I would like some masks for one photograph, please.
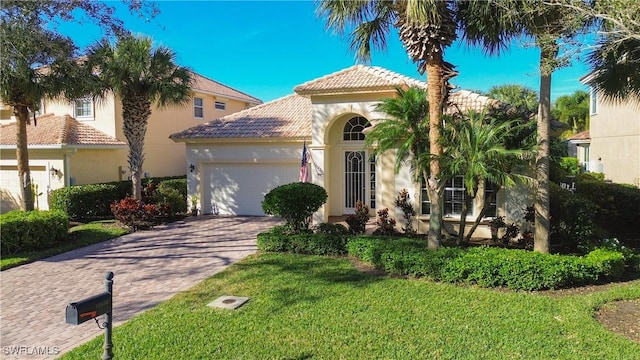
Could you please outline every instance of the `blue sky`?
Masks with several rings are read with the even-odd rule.
[[[130,15],[123,9],[117,13],[125,22],[127,28],[134,32],[152,37],[156,43],[171,47],[177,54],[177,61],[199,73],[261,99],[266,102],[292,93],[295,86],[312,79],[355,65],[355,56],[350,52],[348,38],[325,30],[323,19],[316,17],[314,1],[158,1],[160,14],[149,22]],[[522,84],[538,91],[539,83],[538,61],[540,53],[535,47],[527,47],[524,41],[512,45],[508,51],[499,57],[487,57],[480,50],[457,43],[445,50],[445,59],[456,66],[460,74],[452,80],[453,84],[464,89],[487,91],[491,86],[512,83]],[[373,51],[371,64],[426,81],[425,76],[418,73],[414,64],[409,60],[396,35],[392,34],[388,39],[387,51]],[[587,72],[587,66],[575,59],[571,66],[555,71],[552,80],[552,98],[587,89],[577,80]],[[101,36],[97,28],[87,25],[64,25],[59,29],[74,39],[81,48],[98,40]],[[119,9],[121,4],[113,2]]]

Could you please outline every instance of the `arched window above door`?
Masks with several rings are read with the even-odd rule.
[[[365,134],[362,132],[365,128],[370,126],[369,122],[366,118],[359,116],[350,119],[345,125],[343,132],[343,140],[348,141],[361,141],[365,140]]]

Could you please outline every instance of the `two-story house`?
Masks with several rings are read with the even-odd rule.
[[[35,185],[36,203],[40,209],[48,209],[47,194],[52,190],[66,186],[125,180],[129,177],[128,149],[122,129],[123,125],[121,103],[113,93],[100,101],[94,101],[90,98],[77,99],[71,103],[49,100],[43,102],[36,121],[27,127],[31,173]],[[184,146],[169,139],[169,135],[203,123],[207,120],[224,116],[263,103],[260,99],[194,73],[193,97],[190,105],[182,107],[153,108],[145,139],[145,159],[143,172],[146,177],[173,176],[183,175],[189,171]],[[0,184],[2,199],[2,212],[15,208],[20,195],[16,156],[16,125],[10,107],[2,106],[0,113]]]
[[[617,183],[631,184],[640,187],[640,100],[634,99],[623,101],[608,101],[599,96],[597,90],[592,88],[590,92],[590,119],[588,132],[578,134],[571,138],[570,142],[577,145],[577,156],[584,169],[593,172],[604,173],[605,179]],[[587,75],[580,80],[586,83]]]

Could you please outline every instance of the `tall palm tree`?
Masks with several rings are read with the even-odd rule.
[[[429,171],[428,163],[429,155],[429,136],[427,119],[429,115],[429,103],[427,99],[425,90],[411,87],[407,89],[396,88],[397,97],[383,99],[376,107],[376,111],[386,114],[389,118],[373,120],[375,125],[371,131],[367,133],[365,140],[366,146],[371,148],[373,157],[379,155],[389,150],[396,149],[395,170],[397,174],[404,163],[409,162],[412,171],[416,179],[420,178],[427,179]]]
[[[94,71],[99,97],[104,98],[109,90],[115,93],[122,101],[123,131],[129,145],[128,161],[132,178],[133,197],[141,199],[141,175],[144,159],[144,142],[148,121],[152,111],[151,107],[153,103],[161,108],[169,106],[186,106],[191,99],[192,72],[188,69],[175,64],[175,54],[171,49],[161,46],[153,48],[152,38],[129,35],[119,38],[114,46],[105,39],[90,48],[87,63],[87,69]]]
[[[540,59],[539,63],[540,75],[539,102],[537,123],[538,139],[536,165],[536,175],[537,179],[535,209],[535,227],[534,250],[545,253],[549,252],[549,169],[551,94],[551,76],[554,70],[566,63],[566,58],[559,57],[561,41],[570,39],[588,26],[590,22],[575,11],[551,5],[542,0],[529,1],[511,0],[490,0],[484,2],[484,11],[479,11],[483,6],[472,6],[477,0],[466,2],[460,2],[462,22],[466,23],[464,37],[471,43],[478,43],[487,37],[496,38],[522,35],[532,37],[540,50]],[[485,47],[490,54],[494,49]]]
[[[439,247],[442,225],[442,202],[443,182],[440,178],[440,166],[437,157],[442,151],[439,141],[443,109],[446,105],[449,88],[448,80],[457,74],[452,65],[443,60],[443,51],[454,42],[457,37],[452,5],[453,1],[426,0],[420,1],[395,0],[391,1],[373,0],[358,1],[344,0],[320,0],[318,7],[318,14],[325,18],[327,27],[343,34],[350,29],[351,47],[360,61],[370,62],[372,48],[383,50],[386,46],[386,39],[393,27],[397,29],[401,40],[409,56],[417,64],[419,73],[427,73],[429,109],[429,125],[430,153],[436,156],[429,161],[430,170],[427,188],[431,203],[431,211],[428,241],[430,249]]]
[[[43,98],[65,97],[72,100],[81,81],[76,77],[79,73],[77,64],[73,61],[76,48],[70,39],[40,27],[41,21],[37,12],[22,13],[14,8],[20,4],[1,4],[2,14],[0,25],[0,98],[4,105],[10,106],[17,122],[16,147],[17,168],[21,192],[21,208],[28,211],[34,208],[28,150],[27,125],[31,123],[31,115],[38,111]]]
[[[466,189],[466,194],[461,213],[460,229],[458,236],[458,243],[468,242],[476,228],[487,211],[490,200],[479,194],[483,192],[487,181],[493,183],[495,193],[502,187],[513,185],[517,175],[512,173],[514,162],[526,154],[526,149],[508,149],[507,145],[511,140],[512,134],[520,132],[523,125],[517,125],[516,121],[506,121],[500,122],[484,113],[479,113],[472,111],[447,122],[443,134],[442,141],[444,152],[441,163],[443,167],[443,172],[452,176],[461,175]],[[483,208],[477,216],[471,231],[465,236],[466,218],[474,198],[483,200]]]

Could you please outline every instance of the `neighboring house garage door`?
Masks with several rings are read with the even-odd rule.
[[[265,215],[261,207],[261,203],[267,193],[277,186],[298,181],[299,175],[299,165],[295,164],[226,164],[222,165],[212,164],[204,166],[202,182],[203,190],[202,208],[205,214],[214,212],[215,207],[223,215]]]
[[[21,189],[19,179],[17,173],[17,166],[0,166],[0,183],[2,202],[2,211],[15,209],[20,207]],[[38,196],[34,198],[34,207],[43,210],[48,210],[47,194],[48,186],[48,174],[45,166],[30,166],[30,172],[33,183]]]

